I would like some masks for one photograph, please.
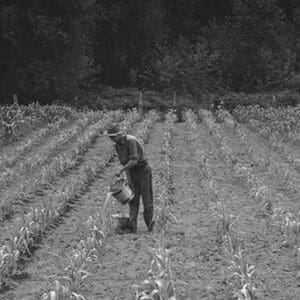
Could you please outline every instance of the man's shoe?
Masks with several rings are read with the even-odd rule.
[[[153,228],[155,224],[155,223],[154,219],[153,221],[151,221],[148,227],[148,231],[151,232],[153,231]]]
[[[116,229],[116,233],[121,235],[124,234],[131,233],[135,233],[138,231],[135,229],[130,228],[126,228],[122,229],[118,228]]]

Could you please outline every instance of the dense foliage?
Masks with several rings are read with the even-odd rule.
[[[12,94],[18,94],[20,99],[24,101],[38,99],[46,102],[54,100],[72,99],[88,90],[106,85],[121,87],[127,86],[144,87],[160,90],[167,88],[188,92],[197,95],[201,93],[219,90],[244,91],[248,92],[277,89],[283,86],[299,67],[299,42],[300,6],[296,0],[230,0],[226,1],[192,0],[185,1],[157,0],[50,0],[23,1],[13,0],[3,0],[0,4],[0,76],[1,100],[12,99]]]
[[[36,1],[2,1],[0,19],[2,30],[2,40],[3,48],[6,54],[1,60],[3,92],[5,96],[12,93],[16,93],[28,97],[41,99],[46,98],[58,98],[68,96],[78,87],[78,82],[82,81],[84,76],[91,73],[91,60],[92,38],[90,27],[94,14],[90,8],[90,1],[80,0],[42,0]]]

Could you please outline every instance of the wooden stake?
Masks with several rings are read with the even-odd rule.
[[[13,94],[13,102],[14,104],[18,104],[18,98],[17,94]]]
[[[174,91],[173,98],[173,106],[176,107],[176,91]]]
[[[142,113],[143,109],[143,93],[141,90],[139,97],[138,108],[139,106],[139,112]]]

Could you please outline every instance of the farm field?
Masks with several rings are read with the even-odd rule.
[[[96,112],[86,111],[70,112],[66,107],[54,122],[48,116],[59,108],[43,112],[43,118],[38,115],[39,108],[35,107],[35,119],[25,120],[26,131],[2,124],[0,155],[1,188],[0,205],[0,299],[40,299],[125,299],[205,299],[214,300],[239,299],[296,300],[300,297],[300,107],[262,110],[256,107],[237,109],[231,113],[222,109],[212,113],[206,110],[192,111],[187,109],[183,114],[184,122],[178,122],[173,111],[164,114],[152,111],[142,115],[135,110],[129,111]],[[119,165],[111,143],[103,133],[109,122],[116,122],[129,133],[137,136],[144,146],[153,174],[156,225],[153,233],[148,233],[142,217],[142,204],[140,210],[137,234],[116,235],[111,214],[118,212],[127,212],[127,208],[107,197],[108,187]],[[165,297],[148,296],[156,290]],[[16,125],[21,112],[12,117]]]

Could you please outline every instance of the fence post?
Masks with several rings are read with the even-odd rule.
[[[13,94],[13,104],[18,104],[18,95],[17,94]]]
[[[139,96],[138,109],[139,107],[139,112],[142,113],[143,111],[143,93],[141,90]]]

